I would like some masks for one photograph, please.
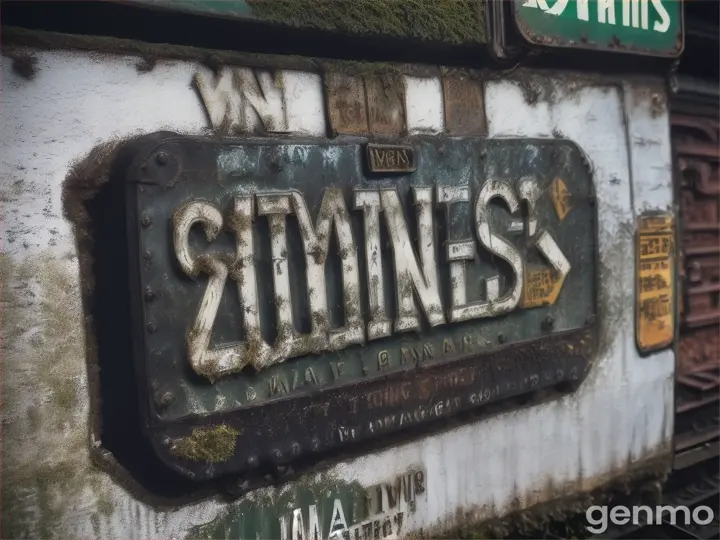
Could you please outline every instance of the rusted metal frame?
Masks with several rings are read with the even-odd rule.
[[[700,177],[694,185],[689,187],[706,196],[716,196],[720,191],[720,185],[716,180],[711,183],[711,167],[704,160],[717,160],[720,156],[720,151],[715,143],[718,139],[718,124],[715,113],[709,108],[707,117],[684,114],[673,114],[671,118],[673,129],[682,128],[692,128],[703,134],[711,143],[694,140],[691,138],[676,136],[673,147],[676,154],[676,162],[683,171],[691,166],[700,173]],[[687,245],[688,239],[685,232],[714,232],[720,230],[720,223],[704,222],[692,222],[687,219],[689,210],[685,206],[693,204],[694,197],[690,194],[689,198],[681,197],[685,202],[681,211],[683,219],[681,225],[683,229],[681,249],[681,257],[683,261],[683,272],[687,277],[683,284],[683,294],[684,302],[689,302],[689,297],[704,294],[712,294],[720,290],[719,284],[703,283],[700,275],[701,285],[689,286],[688,282],[696,281],[692,270],[701,263],[697,261],[688,264],[688,257],[712,256],[720,254],[720,247],[709,245]],[[681,323],[686,327],[694,328],[720,323],[720,309],[700,313],[695,313],[686,309]],[[680,187],[685,183],[681,181],[676,184],[681,191],[688,192]],[[696,156],[701,160],[688,160],[687,156]],[[701,266],[698,270],[703,271]]]
[[[673,469],[677,471],[678,470],[686,469],[701,462],[717,458],[720,454],[720,442],[716,441],[697,447],[693,448],[677,453],[674,458]]]
[[[695,409],[715,402],[720,400],[720,395],[714,394],[709,396],[702,398],[698,400],[681,402],[676,409],[676,414],[681,414]]]
[[[696,129],[703,132],[711,141],[717,142],[718,140],[717,128],[719,123],[715,122],[711,119],[701,119],[691,115],[675,113],[671,115],[671,124],[674,126],[695,128]],[[709,129],[708,124],[712,125],[715,124],[715,129]]]
[[[682,451],[687,449],[713,440],[720,437],[720,429],[712,429],[705,432],[699,433],[695,435],[679,437],[676,443],[676,451]]]

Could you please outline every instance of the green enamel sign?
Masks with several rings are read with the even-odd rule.
[[[513,0],[515,20],[521,35],[532,44],[546,46],[597,50],[665,57],[678,57],[683,50],[683,8],[681,0]]]

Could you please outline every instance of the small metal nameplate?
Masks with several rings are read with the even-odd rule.
[[[379,173],[399,173],[414,172],[416,169],[414,150],[412,146],[404,145],[389,145],[368,143],[366,148],[368,168],[370,172]]]

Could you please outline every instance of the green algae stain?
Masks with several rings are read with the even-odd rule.
[[[51,538],[64,536],[63,527],[71,526],[67,518],[75,509],[109,499],[108,489],[90,462],[88,448],[87,402],[82,398],[85,391],[85,358],[84,321],[77,278],[69,265],[50,254],[32,255],[19,262],[5,253],[0,255],[0,285],[2,289],[2,351],[4,358],[3,389],[4,393],[2,463],[2,538]]]
[[[445,42],[453,44],[474,44],[486,42],[485,17],[485,0],[350,0],[346,1],[328,0],[247,0],[255,17],[273,23],[342,33],[396,37]]]
[[[357,481],[352,483],[336,480],[325,473],[311,480],[303,481],[293,486],[281,488],[270,488],[251,494],[230,506],[211,522],[193,528],[186,536],[186,540],[208,540],[232,538],[246,540],[282,538],[280,523],[284,517],[288,533],[292,530],[293,510],[301,509],[303,523],[306,530],[310,525],[310,506],[315,504],[320,532],[319,538],[328,538],[335,500],[339,500],[349,527],[365,519],[364,499],[366,490]]]
[[[239,431],[226,425],[220,425],[209,428],[197,428],[193,430],[190,436],[180,440],[173,446],[172,453],[180,457],[193,461],[204,461],[212,463],[218,463],[226,461],[234,455]]]

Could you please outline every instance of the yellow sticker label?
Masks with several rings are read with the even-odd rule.
[[[572,198],[569,190],[564,182],[561,178],[556,178],[551,185],[551,197],[557,214],[560,221],[562,221],[572,209]]]
[[[636,298],[637,345],[641,351],[646,352],[668,346],[673,342],[675,330],[674,298],[675,292],[674,263],[675,252],[674,235],[674,224],[672,216],[666,215],[653,215],[639,218],[637,239]]]
[[[522,308],[533,308],[548,304],[554,304],[558,297],[564,281],[564,276],[554,270],[546,268],[527,268],[525,273],[522,303],[521,304]]]

